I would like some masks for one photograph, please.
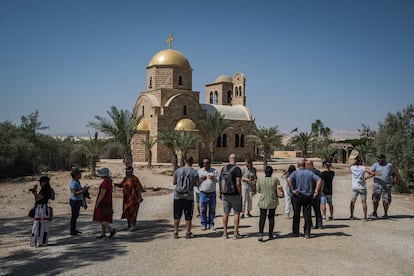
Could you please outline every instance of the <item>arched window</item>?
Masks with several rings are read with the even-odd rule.
[[[213,93],[214,92],[210,91],[209,102],[211,104],[213,104]]]
[[[240,137],[240,147],[244,147],[245,146],[244,143],[244,134],[241,134]]]
[[[179,85],[183,85],[183,80],[182,76],[179,76],[178,79],[178,83]]]
[[[142,106],[142,115],[144,115],[144,110],[145,110],[144,106]]]
[[[238,94],[238,87],[236,87],[235,90],[235,95],[237,98]]]
[[[230,106],[232,103],[232,92],[229,90],[227,93],[227,102]]]
[[[239,146],[239,136],[237,133],[235,136],[235,147],[238,148]]]
[[[187,107],[185,104],[183,107],[183,115],[187,115]]]
[[[242,96],[243,94],[242,86],[239,86],[239,96]]]
[[[213,104],[218,104],[218,92],[216,91],[215,90],[213,100]]]
[[[222,143],[221,145],[221,136],[218,136],[216,140],[216,147],[219,147],[217,148],[221,147]]]
[[[222,147],[227,147],[227,135],[225,134],[223,134],[222,141]]]
[[[152,75],[149,80],[149,88],[152,88]]]

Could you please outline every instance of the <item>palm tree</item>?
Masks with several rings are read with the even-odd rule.
[[[111,109],[107,113],[110,119],[105,118],[98,115],[94,116],[97,122],[89,122],[87,127],[92,127],[108,135],[109,135],[123,147],[124,155],[124,162],[126,166],[131,166],[133,162],[131,146],[131,142],[135,131],[138,124],[142,117],[143,116],[135,117],[134,114],[127,110],[118,110],[115,106],[111,106]]]
[[[148,165],[147,165],[150,169],[152,166],[152,147],[157,143],[157,139],[155,138],[150,138],[147,140],[141,139],[141,144],[143,144],[148,154]]]
[[[170,149],[171,153],[171,160],[174,172],[177,169],[178,165],[178,161],[176,149],[177,139],[177,132],[172,128],[166,128],[160,130],[159,133],[158,141],[160,141],[166,148]]]
[[[291,138],[291,143],[301,150],[303,158],[306,159],[308,148],[312,139],[312,134],[307,132],[301,132]]]
[[[210,158],[213,163],[214,160],[214,153],[216,142],[217,137],[219,137],[229,126],[230,128],[230,124],[229,122],[224,120],[224,115],[221,115],[220,112],[217,112],[213,115],[208,115],[206,120],[201,120],[200,122],[200,126],[204,131],[207,135],[208,142],[210,153]]]
[[[267,127],[257,127],[252,130],[252,134],[248,136],[248,139],[251,139],[261,147],[263,151],[263,169],[265,169],[267,165],[268,160],[270,159],[271,153],[274,147],[281,145],[282,141],[282,135],[279,133],[278,126],[274,126],[276,127],[265,128]]]
[[[90,165],[90,176],[96,176],[96,165],[99,160],[99,155],[101,154],[105,144],[106,143],[102,140],[98,139],[98,132],[95,132],[93,139],[90,134],[89,132],[89,140],[83,140],[79,143],[81,143],[81,148],[80,146],[79,151],[85,155]]]
[[[198,136],[193,133],[189,131],[179,130],[180,131],[175,131],[177,132],[176,149],[180,154],[181,163],[179,164],[184,167],[184,161],[187,157],[187,153],[192,149],[194,149],[196,145],[200,140],[199,136]]]

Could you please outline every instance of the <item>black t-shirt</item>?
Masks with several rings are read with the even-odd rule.
[[[52,194],[51,188],[48,188],[45,187],[41,188],[41,189],[39,193],[40,194],[44,197],[43,198],[37,201],[36,200],[36,204],[47,204],[49,199],[51,199],[51,192]]]
[[[242,172],[240,168],[238,166],[231,164],[227,164],[229,165],[226,165],[228,171],[234,166],[236,166],[236,167],[231,173],[231,177],[232,181],[236,186],[237,184],[236,179],[237,177],[241,178],[242,176]],[[231,195],[240,195],[240,194],[236,187],[236,192]],[[223,172],[223,167],[222,170]]]
[[[334,176],[334,171],[324,171],[321,173],[321,177],[324,182],[324,187],[323,191],[324,195],[332,195],[332,184]]]

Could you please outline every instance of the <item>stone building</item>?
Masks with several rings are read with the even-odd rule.
[[[218,161],[227,161],[229,153],[236,153],[239,159],[254,158],[255,149],[254,144],[248,140],[247,136],[255,125],[254,119],[246,104],[245,84],[247,79],[241,72],[237,72],[233,77],[226,75],[221,75],[212,83],[206,85],[206,103],[202,104],[199,99],[200,92],[192,90],[192,69],[188,60],[182,53],[172,48],[172,38],[170,35],[168,49],[159,51],[151,59],[147,67],[146,90],[140,93],[134,108],[134,114],[142,117],[132,140],[133,162],[148,162],[148,155],[142,141],[147,141],[158,137],[159,130],[173,127],[177,130],[189,131],[202,138],[200,144],[189,153],[196,161],[210,155],[208,145],[205,134],[199,125],[200,120],[206,119],[208,114],[213,115],[218,112],[231,123],[231,127],[227,129],[217,138],[214,159]],[[152,149],[152,163],[171,163],[171,151],[158,141]]]

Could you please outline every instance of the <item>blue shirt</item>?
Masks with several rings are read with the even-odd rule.
[[[72,190],[80,191],[82,188],[80,184],[77,180],[73,179],[72,180],[70,184],[70,198],[71,200],[80,201],[83,199],[83,194],[79,194],[75,195],[73,194]]]
[[[298,169],[291,173],[288,178],[292,180],[292,183],[293,189],[298,191],[300,195],[307,196],[311,196],[313,192],[314,188],[314,184],[318,182],[320,178],[320,177],[310,170],[302,169]]]

